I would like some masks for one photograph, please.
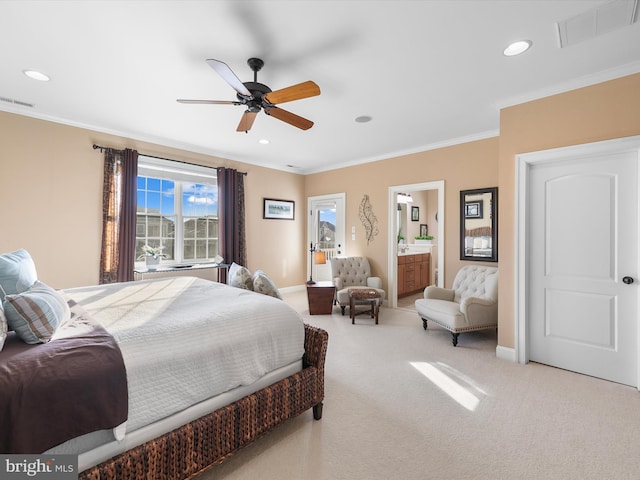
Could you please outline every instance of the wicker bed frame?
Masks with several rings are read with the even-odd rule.
[[[230,457],[237,451],[284,422],[311,408],[315,419],[321,419],[324,394],[324,366],[328,341],[328,335],[326,331],[305,324],[305,353],[303,359],[303,370],[168,433],[134,448],[80,473],[79,480],[184,480],[193,478]]]

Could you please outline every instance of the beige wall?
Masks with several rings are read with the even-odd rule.
[[[504,109],[501,113],[500,136],[351,167],[304,176],[268,169],[6,113],[0,112],[0,217],[2,221],[0,253],[24,247],[34,255],[41,280],[61,288],[97,283],[100,237],[102,156],[90,147],[93,143],[120,148],[136,148],[142,153],[215,166],[229,166],[248,172],[246,187],[248,250],[248,268],[261,268],[271,276],[279,287],[302,285],[306,279],[305,215],[306,197],[346,192],[347,254],[369,256],[375,274],[381,276],[387,290],[388,226],[388,187],[445,180],[445,242],[445,266],[445,285],[450,286],[455,273],[465,262],[459,260],[459,190],[499,186],[499,223],[500,311],[498,344],[505,347],[514,347],[514,242],[515,154],[640,134],[640,73],[608,82]],[[296,201],[296,221],[262,220],[262,197],[290,199]],[[364,194],[369,195],[378,223],[379,234],[368,245],[358,213]],[[420,223],[429,223],[430,233],[435,232],[433,222],[422,222],[422,207]],[[351,226],[356,226],[356,240],[351,240]]]
[[[374,274],[382,277],[384,287],[388,290],[388,273],[387,269],[388,249],[388,187],[444,180],[445,186],[445,285],[450,286],[457,271],[465,262],[459,260],[459,190],[498,186],[498,137],[442,148],[361,165],[305,176],[306,196],[346,192],[346,221],[347,233],[346,248],[347,254],[367,256],[370,260]],[[364,228],[359,218],[359,206],[365,194],[369,195],[378,223],[379,234],[367,245]],[[428,223],[431,233],[437,228],[434,222],[424,221],[428,208],[420,208],[420,222],[411,222],[418,228],[419,223]],[[356,240],[351,240],[351,226],[356,226]],[[414,235],[405,234],[407,243],[411,243]]]
[[[499,241],[500,267],[499,300],[499,345],[514,348],[514,276],[515,260],[514,256],[515,202],[515,158],[517,154],[629,136],[640,134],[640,73],[607,82],[504,109],[501,113],[499,167]]]
[[[4,112],[0,112],[0,216],[2,223],[0,238],[0,253],[26,247],[34,258],[40,279],[56,288],[65,288],[98,283],[101,229],[102,155],[91,147],[94,143],[117,148],[135,148],[141,153],[211,166],[227,166],[246,172],[246,217],[248,266],[252,271],[259,268],[265,271],[279,287],[298,285],[305,282],[304,218],[304,180],[302,176],[175,149]],[[262,219],[262,197],[295,200],[297,209],[295,221]]]

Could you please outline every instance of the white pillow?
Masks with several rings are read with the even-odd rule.
[[[264,272],[260,270],[255,270],[253,277],[253,290],[256,292],[275,297],[275,298],[282,299],[282,298],[275,284]]]
[[[7,294],[3,303],[4,311],[9,328],[15,331],[19,338],[28,344],[47,343],[61,324],[70,318],[70,309],[64,297],[58,292],[41,281],[37,281],[28,291],[17,294]]]
[[[29,253],[24,248],[13,252],[0,255],[0,300],[4,299],[5,295],[21,293],[29,289],[37,281],[37,275],[35,265]]]
[[[253,290],[253,282],[251,274],[249,270],[245,267],[233,262],[229,270],[228,280],[227,283],[232,286],[249,290]]]

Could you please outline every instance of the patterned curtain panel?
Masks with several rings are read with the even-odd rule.
[[[133,272],[135,259],[136,200],[138,151],[129,149],[123,150],[105,149],[104,160],[103,203],[103,229],[99,280],[101,284],[134,280]]]
[[[245,209],[244,196],[244,174],[236,170],[220,167],[217,171],[217,177],[219,200],[218,208],[219,226],[219,253],[224,258],[224,262],[228,264],[235,262],[241,265],[246,265]]]

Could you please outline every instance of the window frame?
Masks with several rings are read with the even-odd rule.
[[[203,264],[208,263],[214,263],[212,259],[220,252],[218,252],[206,259],[184,259],[184,219],[195,219],[200,218],[183,214],[183,199],[184,183],[190,183],[212,185],[216,190],[214,196],[218,200],[217,168],[203,166],[177,161],[168,160],[154,157],[140,155],[138,159],[138,177],[142,177],[171,180],[174,184],[174,212],[171,216],[175,217],[174,232],[174,258],[163,262],[166,266],[172,266],[191,263]],[[136,258],[135,263],[136,268],[144,267],[146,260]],[[212,217],[219,222],[219,211],[216,206],[216,215]],[[208,237],[206,239],[215,238],[219,241],[219,237]],[[136,216],[140,215],[136,207]],[[160,212],[160,217],[166,216]],[[212,218],[210,215],[203,218]],[[138,236],[136,231],[136,241]]]

